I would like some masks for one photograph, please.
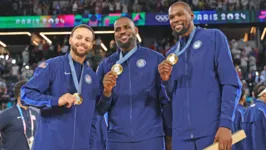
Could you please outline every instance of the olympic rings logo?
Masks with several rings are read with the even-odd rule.
[[[155,18],[158,22],[167,22],[169,19],[168,15],[156,15]]]

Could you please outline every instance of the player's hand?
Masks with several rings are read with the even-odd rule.
[[[168,136],[166,136],[165,139],[166,150],[172,150],[172,137]]]
[[[162,80],[164,81],[168,81],[171,75],[172,69],[172,65],[167,61],[165,60],[158,65],[158,70]]]
[[[231,150],[232,144],[232,134],[230,129],[224,127],[220,127],[217,132],[215,136],[214,142],[219,142],[219,150]]]
[[[58,105],[58,106],[62,106],[66,105],[67,108],[69,108],[74,104],[76,100],[74,96],[72,94],[68,93],[67,93],[63,95],[59,98]]]
[[[117,84],[116,83],[117,75],[113,72],[111,71],[107,73],[104,77],[103,82],[104,90],[103,94],[108,97],[110,97],[112,92],[113,87]]]

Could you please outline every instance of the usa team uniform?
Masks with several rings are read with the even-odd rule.
[[[88,150],[94,146],[96,141],[96,130],[95,125],[97,118],[95,118],[95,112],[96,98],[99,93],[99,84],[98,79],[94,71],[89,66],[84,63],[84,70],[82,75],[82,65],[72,60],[78,77],[82,83],[82,91],[83,103],[80,105],[74,105],[70,108],[63,107],[59,107],[58,104],[59,97],[67,93],[73,94],[77,92],[73,81],[68,54],[66,55],[50,59],[42,63],[36,70],[33,77],[29,81],[29,82],[22,87],[21,94],[21,100],[24,105],[29,105],[41,108],[40,113],[40,119],[36,133],[33,148],[33,150]]]
[[[246,139],[243,140],[244,144],[244,146],[243,150],[266,150],[266,103],[258,99],[255,102],[255,104],[252,104],[246,111],[244,117],[243,129],[244,129],[247,136]]]
[[[235,116],[233,124],[233,131],[232,131],[233,133],[243,129],[243,125],[245,110],[246,108],[243,106],[239,104],[238,104],[235,111]],[[234,145],[233,144],[233,149],[236,150],[242,150],[244,149],[244,145],[243,141],[241,141],[239,142]]]
[[[213,143],[215,135],[219,127],[224,127],[232,130],[234,109],[238,102],[241,92],[241,83],[236,72],[233,64],[229,47],[225,36],[221,31],[214,29],[204,29],[197,27],[194,31],[194,37],[190,39],[190,43],[183,53],[179,57],[178,63],[174,65],[170,79],[164,83],[171,99],[172,99],[173,122],[172,129],[172,140],[173,150],[185,149],[183,150],[203,149]],[[181,50],[185,47],[186,43],[189,43],[189,39],[182,38],[181,41]],[[168,51],[167,56],[177,50],[178,43]]]
[[[112,96],[109,98],[102,95],[99,103],[97,107],[98,112],[103,115],[107,112],[106,117],[108,121],[107,134],[107,150],[163,150],[165,149],[163,136],[165,135],[163,128],[162,111],[162,106],[168,103],[169,99],[163,86],[161,80],[157,67],[164,59],[162,55],[150,49],[139,46],[130,51],[135,51],[135,53],[122,64],[123,68],[123,72],[118,76],[116,84],[112,91]],[[120,58],[120,49],[117,52],[107,58],[99,65],[97,73],[100,79],[101,84],[105,74],[109,72],[111,68]],[[103,84],[101,86],[101,94],[103,90]]]

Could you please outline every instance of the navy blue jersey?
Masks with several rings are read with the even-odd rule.
[[[169,99],[160,77],[158,70],[158,65],[165,59],[162,55],[150,49],[138,46],[136,52],[126,61],[122,64],[123,68],[123,72],[118,76],[116,84],[112,91],[112,96],[109,98],[102,96],[97,107],[98,112],[103,115],[107,112],[108,116],[107,140],[111,142],[135,142],[161,136],[164,136],[162,114],[162,106],[168,103]],[[104,75],[110,71],[112,67],[119,59],[120,50],[107,58],[99,65],[97,73],[100,79],[101,91],[103,91],[103,87],[102,82]]]
[[[226,37],[221,31],[214,29],[204,29],[197,27],[195,33],[195,35],[190,44],[179,57],[178,63],[174,65],[169,81],[165,82],[164,83],[168,92],[168,96],[172,98],[173,123],[172,128],[173,142],[176,139],[182,139],[182,140],[198,138],[208,136],[215,135],[219,127],[225,127],[232,130],[233,125],[234,111],[240,97],[242,85],[236,72],[233,63],[230,51]],[[177,47],[177,44],[169,50],[167,56],[175,51]],[[183,48],[185,44],[181,45],[181,49]]]
[[[255,103],[256,104],[253,104],[247,109],[245,113],[244,118],[243,128],[246,133],[247,136],[245,140],[244,138],[244,150],[266,150],[266,103],[260,100],[256,100]]]
[[[232,131],[233,133],[243,129],[243,123],[245,110],[244,106],[240,105],[239,103],[236,108],[234,121],[233,122],[233,131]],[[233,146],[235,150],[242,150],[244,146],[244,145],[243,141],[241,141],[237,143]]]
[[[67,93],[73,94],[77,92],[72,77],[69,63],[68,54],[66,55],[53,58],[41,63],[35,72],[33,77],[22,87],[21,94],[21,99],[24,105],[29,105],[41,108],[40,109],[40,116],[39,127],[36,132],[35,141],[33,147],[34,150],[66,150],[71,149],[79,150],[88,149],[95,144],[96,140],[97,139],[92,136],[97,134],[95,126],[96,121],[95,108],[97,96],[99,95],[99,82],[96,74],[89,66],[84,63],[84,72],[81,76],[81,67],[75,62],[75,67],[78,77],[82,79],[82,91],[81,95],[83,98],[83,103],[80,105],[75,105],[70,108],[66,108],[65,106],[59,107],[58,105],[58,101],[61,96]]]
[[[2,137],[3,147],[6,150],[29,150],[29,148],[26,137],[24,133],[24,127],[22,122],[22,118],[16,105],[15,105],[0,113],[0,132]],[[30,108],[29,108],[26,110],[22,108],[21,108],[23,116],[25,120],[26,128],[26,133],[27,137],[31,137],[32,136],[31,127],[31,118],[33,122],[33,133],[35,136],[35,132],[37,127],[38,117],[38,113],[34,110]],[[31,110],[31,117],[30,114],[29,109]]]

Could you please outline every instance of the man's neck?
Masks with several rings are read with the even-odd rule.
[[[72,59],[81,64],[83,64],[83,62],[84,62],[86,57],[85,56],[83,57],[77,56],[73,51],[72,49],[70,52],[70,54],[72,58]]]
[[[193,30],[195,26],[193,25],[195,24],[191,24],[190,28],[189,29],[185,34],[181,35],[183,39],[183,36],[185,38],[189,36]]]
[[[19,100],[17,103],[19,106],[20,107],[26,110],[29,108],[27,106],[23,106]]]
[[[130,51],[135,47],[136,47],[136,44],[131,45],[129,48],[121,48],[122,52],[122,53],[126,53]]]

